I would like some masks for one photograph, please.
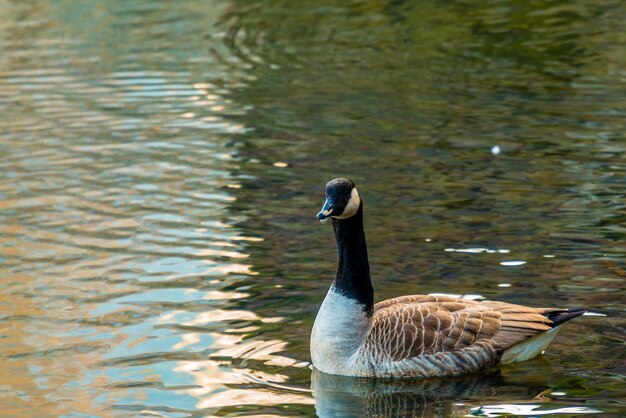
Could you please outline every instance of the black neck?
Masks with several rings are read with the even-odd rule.
[[[369,315],[373,308],[373,288],[371,283],[367,250],[363,222],[363,205],[361,204],[356,214],[348,219],[333,219],[333,226],[337,240],[338,252],[338,267],[335,279],[333,283],[335,289],[345,296],[355,299],[364,305],[364,309]]]

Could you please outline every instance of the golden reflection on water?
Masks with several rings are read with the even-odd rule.
[[[265,388],[258,389],[254,388],[238,389],[231,389],[227,391],[219,390],[227,385],[236,386],[253,383],[246,372],[239,369],[230,370],[220,367],[219,363],[212,361],[204,361],[200,362],[190,362],[180,363],[176,370],[191,374],[199,388],[186,390],[183,392],[198,398],[197,409],[217,409],[230,406],[243,405],[263,405],[289,404],[312,405],[314,400],[309,396],[296,393],[283,392],[279,393],[269,391]],[[283,382],[287,379],[280,374],[256,373],[255,377],[260,380],[274,382]]]
[[[269,391],[266,383],[256,388],[236,389],[236,386],[262,382],[282,383],[288,381],[288,377],[279,373],[269,373],[258,370],[251,371],[244,366],[249,362],[260,363],[268,366],[307,368],[308,363],[300,363],[296,360],[280,354],[286,350],[287,342],[279,340],[245,340],[246,334],[260,328],[251,326],[243,328],[227,329],[222,333],[202,333],[212,339],[211,347],[212,353],[209,360],[189,361],[177,362],[174,371],[187,373],[192,379],[194,388],[179,390],[180,393],[192,396],[198,399],[195,408],[201,410],[208,409],[216,411],[224,407],[247,405],[265,405],[288,404],[313,405],[313,400],[310,396],[284,391],[278,393]],[[190,317],[183,311],[173,311],[159,318],[159,325],[175,324],[187,327],[205,327],[212,323],[224,323],[230,321],[260,321],[266,323],[280,322],[282,318],[262,318],[250,311],[214,309],[198,313]],[[174,345],[172,349],[183,349],[200,342],[200,334],[196,332],[180,334],[181,341]],[[248,295],[211,291],[212,300],[220,300],[244,297]],[[232,363],[238,363],[236,367],[228,367]]]
[[[224,86],[190,80],[186,71],[154,71],[139,69],[100,71],[96,78],[76,69],[89,62],[77,59],[84,41],[45,39],[46,31],[68,23],[61,19],[23,33],[25,62],[16,61],[14,51],[0,60],[0,105],[17,111],[0,120],[0,145],[10,149],[10,157],[2,160],[3,175],[0,180],[0,208],[5,216],[0,227],[0,274],[5,285],[0,289],[1,325],[0,362],[3,376],[0,397],[3,411],[16,416],[58,416],[71,411],[110,415],[112,404],[154,406],[151,385],[208,385],[197,402],[206,404],[206,394],[225,389],[228,379],[203,382],[197,373],[185,378],[169,379],[173,371],[187,372],[190,359],[167,366],[172,356],[192,357],[207,350],[212,353],[236,347],[248,333],[258,330],[259,316],[251,311],[231,308],[233,302],[250,296],[246,291],[220,290],[255,273],[251,265],[239,262],[248,257],[241,243],[258,242],[261,238],[245,236],[233,226],[225,207],[237,199],[227,191],[240,182],[230,173],[238,166],[232,151],[222,146],[221,134],[236,135],[246,131],[244,124],[226,120],[220,112],[234,112],[233,102],[223,97]],[[0,24],[0,39],[7,40],[20,19],[51,22],[46,1],[25,5],[0,4],[3,16],[13,16]],[[235,360],[239,354],[265,361],[285,345],[260,341],[256,354],[250,339],[243,353],[220,353]],[[226,361],[202,360],[203,367],[219,370],[222,378],[230,374]],[[47,48],[75,57],[71,67],[61,64]],[[158,158],[164,150],[178,153],[179,161]],[[208,132],[209,142],[192,134],[199,130]],[[202,178],[201,187],[186,182],[193,177]]]

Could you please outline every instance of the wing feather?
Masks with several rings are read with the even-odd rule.
[[[412,295],[387,300],[376,304],[374,308],[373,326],[367,340],[377,348],[378,354],[390,358],[395,362],[422,356],[435,360],[427,355],[435,355],[439,353],[455,353],[449,356],[451,361],[476,363],[483,360],[481,351],[500,352],[533,336],[550,329],[551,321],[543,315],[550,309],[533,308],[501,302],[480,302],[445,296],[421,295]]]

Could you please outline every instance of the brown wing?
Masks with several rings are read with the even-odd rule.
[[[499,302],[478,302],[443,296],[427,296],[415,295],[392,299],[378,303],[374,308],[374,324],[368,339],[378,347],[379,353],[384,353],[394,361],[398,361],[423,355],[442,353],[465,349],[477,345],[489,345],[497,351],[501,351],[538,333],[550,329],[550,321],[542,315],[546,309],[531,308]]]

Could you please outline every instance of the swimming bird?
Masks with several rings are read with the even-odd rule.
[[[449,296],[419,295],[401,296],[374,304],[374,294],[371,280],[363,221],[363,202],[353,182],[345,178],[337,178],[327,183],[325,189],[325,201],[316,219],[324,222],[331,218],[337,242],[338,264],[336,275],[317,314],[311,334],[311,357],[314,368],[327,374],[370,377],[427,377],[461,375],[497,365],[524,361],[539,355],[554,338],[563,323],[586,312],[580,308],[536,308],[495,301],[473,301]]]

